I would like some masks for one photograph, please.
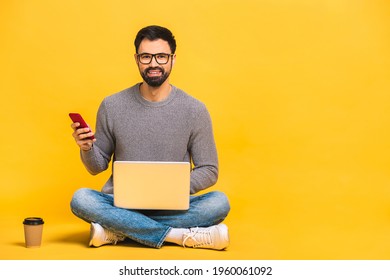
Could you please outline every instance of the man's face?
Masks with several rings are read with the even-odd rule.
[[[170,74],[173,65],[175,60],[175,56],[169,56],[168,60],[166,64],[162,64],[159,57],[153,56],[150,62],[146,64],[142,64],[136,53],[135,58],[141,75],[143,79],[149,86],[154,87],[159,87],[166,81]],[[171,50],[168,42],[161,39],[151,41],[145,38],[141,43],[138,50],[138,54],[148,54],[152,55],[157,54],[171,54]],[[157,59],[160,63],[155,60]]]

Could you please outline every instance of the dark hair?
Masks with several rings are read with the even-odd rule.
[[[137,54],[140,45],[143,39],[147,39],[151,41],[161,39],[168,42],[169,45],[171,50],[171,53],[174,54],[176,50],[176,42],[174,37],[171,31],[164,27],[153,25],[152,26],[148,26],[143,28],[138,32],[134,42],[135,48]]]

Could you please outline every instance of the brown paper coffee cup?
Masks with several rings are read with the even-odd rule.
[[[27,248],[37,248],[41,246],[42,235],[43,227],[44,222],[42,218],[36,217],[31,217],[24,219],[23,225],[24,223],[25,244]]]

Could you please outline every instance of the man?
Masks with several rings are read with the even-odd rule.
[[[150,247],[159,248],[166,242],[172,243],[188,247],[222,250],[229,245],[228,227],[222,223],[230,209],[227,197],[221,192],[215,191],[195,196],[194,194],[215,184],[218,176],[218,161],[210,117],[205,105],[169,83],[169,77],[176,58],[175,52],[176,46],[175,38],[168,29],[158,26],[148,26],[139,31],[134,41],[136,52],[135,57],[143,82],[105,98],[99,107],[96,124],[96,134],[88,128],[78,128],[80,124],[76,122],[72,124],[74,138],[80,148],[81,158],[87,170],[92,174],[97,174],[107,169],[113,155],[113,160],[142,161],[184,161],[193,163],[190,184],[190,207],[188,211],[134,211],[113,206],[113,188],[112,175],[103,187],[101,192],[84,188],[75,192],[71,202],[71,209],[75,215],[91,224],[90,246],[98,247],[107,244],[114,244],[128,238]],[[88,139],[94,135],[95,140]]]

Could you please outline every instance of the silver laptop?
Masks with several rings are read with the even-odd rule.
[[[114,206],[129,209],[158,210],[186,210],[189,208],[190,188],[190,162],[156,162],[134,161],[114,161],[113,166]]]

